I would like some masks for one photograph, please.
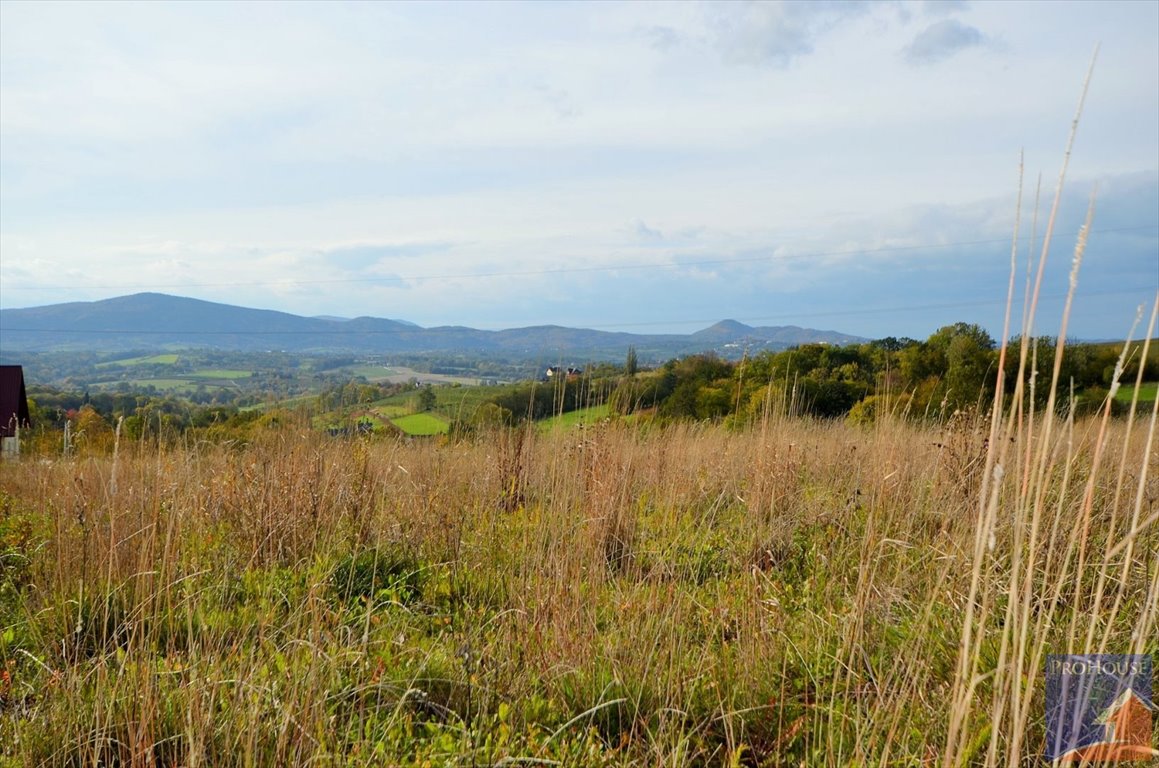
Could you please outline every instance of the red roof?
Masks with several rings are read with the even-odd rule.
[[[1070,750],[1059,757],[1059,762],[1106,762],[1149,761],[1159,756],[1159,752],[1150,747],[1152,730],[1151,710],[1156,706],[1131,688],[1127,688],[1102,712],[1095,722],[1104,725],[1104,737],[1102,741],[1089,744]]]

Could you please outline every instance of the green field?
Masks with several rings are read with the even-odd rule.
[[[182,393],[194,392],[200,386],[220,388],[236,388],[239,380],[253,377],[253,371],[236,369],[201,369],[184,375],[173,375],[155,378],[142,377],[129,379],[124,382],[133,387],[153,387],[158,390]],[[101,383],[98,387],[104,389],[114,388],[123,382],[110,381]],[[177,357],[165,355],[157,358]]]
[[[128,384],[133,387],[143,388],[151,386],[161,391],[186,392],[193,392],[200,386],[211,388],[235,388],[234,377],[213,376],[197,377],[191,376],[187,378],[170,377],[160,378],[140,378],[127,380]],[[109,382],[101,385],[105,387],[114,387],[121,382]]]
[[[367,381],[373,383],[388,381],[395,383],[405,383],[412,379],[425,383],[430,383],[436,386],[454,385],[467,386],[474,386],[477,382],[477,378],[428,373],[403,366],[386,366],[374,364],[355,364],[332,369],[330,373],[337,372],[347,374],[353,378],[363,378]]]
[[[252,376],[254,372],[247,370],[225,369],[200,369],[189,374],[191,379],[237,379],[248,378]]]
[[[312,402],[316,400],[316,394],[310,393],[305,394],[283,399],[273,400],[257,404],[239,407],[239,411],[243,412],[257,410],[265,411],[272,409],[294,409],[306,403]],[[211,385],[212,386],[225,386],[221,384]]]
[[[396,373],[394,370],[380,365],[353,365],[337,369],[344,373],[348,373],[352,377],[363,377],[369,382],[377,382],[386,380]]]
[[[495,386],[451,386],[433,386],[436,397],[435,413],[448,421],[458,418],[469,420],[479,406],[489,401],[498,393],[506,389],[505,385]],[[404,414],[413,410],[417,391],[408,391],[375,402],[372,407],[389,415],[389,409],[398,409]]]
[[[408,415],[412,410],[408,405],[394,404],[380,405],[374,409],[376,413],[388,420]]]
[[[612,413],[608,404],[603,404],[562,414],[540,422],[541,429],[572,428],[579,425],[592,424],[609,417]]]
[[[163,354],[110,361],[97,364],[95,368],[128,367],[142,365],[172,365],[176,363],[180,356],[174,352],[169,354]]]
[[[392,423],[407,434],[414,436],[427,436],[447,433],[449,427],[448,423],[439,418],[428,413],[419,413],[392,419]]]
[[[174,378],[165,378],[149,379],[144,378],[140,379],[130,379],[127,383],[131,386],[137,388],[152,387],[162,391],[191,391],[196,388],[196,384],[186,379]],[[119,382],[113,382],[106,386],[114,386]]]
[[[1153,402],[1159,395],[1159,383],[1153,382],[1142,384],[1139,389],[1139,398],[1140,402]],[[1133,397],[1135,388],[1132,384],[1131,386],[1122,386],[1116,394],[1116,401],[1129,405]]]

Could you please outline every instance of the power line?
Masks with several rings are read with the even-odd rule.
[[[223,336],[385,336],[475,333],[494,334],[504,332],[479,329],[465,329],[458,327],[413,328],[344,330],[340,322],[334,329],[316,330],[201,330],[113,329],[85,328],[81,329],[0,327],[0,332],[41,333],[61,333],[91,335],[128,335],[145,336],[168,335]],[[884,307],[785,313],[755,317],[733,318],[746,324],[776,320],[866,315],[1001,305],[1005,304],[1006,298],[995,298]],[[646,321],[590,325],[572,330],[599,330],[613,332],[617,329],[638,327],[673,326],[701,324],[708,325],[719,322],[720,318],[699,320],[693,319]],[[1118,290],[1083,293],[1086,297],[1137,295],[1137,290]],[[1064,293],[1042,294],[1040,301],[1066,298]],[[657,334],[662,335],[684,335],[680,334]],[[521,330],[516,328],[505,331]]]
[[[399,276],[340,278],[313,280],[278,280],[158,284],[111,284],[6,286],[5,290],[12,291],[90,290],[94,289],[121,290],[256,287],[273,285],[288,286],[354,284],[378,284],[489,278],[543,276],[567,274],[686,268],[780,261],[794,261],[819,258],[896,253],[987,245],[1009,245],[1010,237],[917,245],[882,246],[878,248],[822,251],[784,255],[768,254],[756,256],[724,258],[663,263],[641,263],[604,266],[580,266],[543,269]],[[1159,230],[1159,224],[1148,224],[1104,229],[1093,229],[1091,234],[1101,234],[1147,230]],[[1076,231],[1056,233],[1052,239],[1077,236]]]

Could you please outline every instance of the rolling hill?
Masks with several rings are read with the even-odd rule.
[[[534,356],[556,351],[594,356],[620,354],[632,345],[642,353],[673,355],[711,350],[777,349],[808,342],[844,344],[863,340],[853,335],[791,326],[753,327],[729,319],[692,334],[632,334],[548,325],[492,331],[456,326],[424,328],[405,321],[371,317],[351,318],[305,317],[283,312],[255,309],[157,293],[141,293],[103,300],[0,310],[0,351],[59,351],[72,349],[139,350],[190,348],[245,350],[325,351],[370,353],[452,351]]]

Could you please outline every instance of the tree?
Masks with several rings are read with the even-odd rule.
[[[419,391],[418,398],[418,407],[419,411],[431,411],[435,406],[437,401],[437,397],[431,385],[428,384]]]
[[[77,444],[93,452],[104,452],[112,447],[113,435],[113,430],[103,416],[93,408],[91,404],[84,404],[76,414],[74,423],[73,432]]]
[[[975,324],[958,323],[940,328],[924,342],[903,349],[901,353],[901,367],[906,384],[918,395],[916,405],[922,408],[939,403],[943,398],[950,409],[968,406],[984,400],[993,392],[994,341],[984,329]]]
[[[638,363],[637,354],[634,346],[629,346],[626,359],[625,368],[627,376],[634,377],[638,370]]]
[[[991,367],[994,361],[991,350],[992,344],[971,334],[958,334],[951,340],[946,351],[947,369],[945,379],[948,400],[953,405],[960,407],[970,405],[979,401],[992,392]]]
[[[830,379],[816,380],[810,377],[803,377],[798,382],[798,397],[802,412],[817,417],[832,418],[846,415],[854,405],[866,395],[866,387]]]

